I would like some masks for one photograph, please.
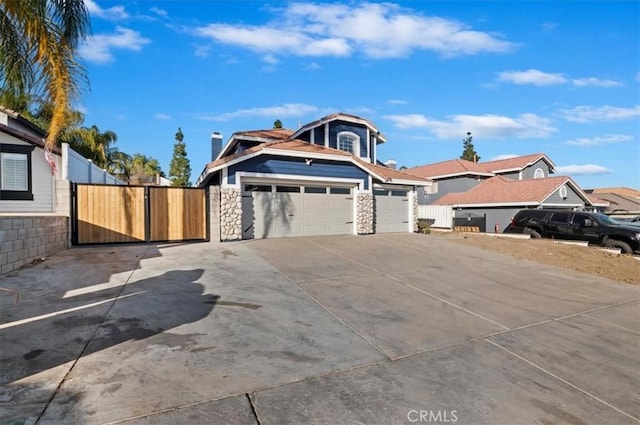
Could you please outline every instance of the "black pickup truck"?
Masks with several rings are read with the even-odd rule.
[[[586,241],[590,244],[621,249],[623,253],[630,254],[640,251],[640,227],[636,225],[626,224],[617,221],[603,214],[586,212],[578,212],[562,210],[533,210],[520,210],[514,217],[508,231],[512,233],[520,233],[529,234],[533,238],[543,238],[565,239]]]

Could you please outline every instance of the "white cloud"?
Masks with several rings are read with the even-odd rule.
[[[312,62],[310,63],[304,67],[304,70],[308,71],[312,71],[321,69],[322,68],[319,64],[315,62]]]
[[[211,116],[201,116],[197,118],[201,119],[215,121],[227,121],[238,118],[246,118],[255,117],[281,119],[284,118],[299,117],[318,112],[318,109],[316,106],[304,104],[285,104],[275,106],[244,109]]]
[[[591,164],[585,164],[583,165],[572,165],[560,166],[556,167],[556,172],[559,174],[582,175],[595,175],[608,174],[612,171],[603,166]]]
[[[514,118],[496,115],[454,115],[448,121],[436,120],[420,114],[411,114],[407,115],[388,115],[383,118],[391,120],[398,129],[423,129],[433,132],[439,139],[456,139],[465,135],[467,131],[471,131],[474,137],[499,139],[510,138],[537,138],[546,137],[556,131],[548,119],[540,117],[534,114],[522,114]]]
[[[584,123],[595,122],[604,122],[633,119],[640,117],[640,105],[628,108],[615,107],[606,105],[606,106],[597,107],[591,106],[580,106],[570,109],[564,109],[558,111],[563,118],[570,122]]]
[[[276,65],[280,62],[275,56],[271,54],[268,54],[263,57],[263,61],[268,64],[272,65]]]
[[[171,116],[167,114],[163,113],[158,113],[154,115],[155,118],[161,120],[170,120],[171,118]]]
[[[387,102],[392,105],[404,105],[408,104],[408,102],[404,100],[394,99],[390,100]]]
[[[498,74],[498,81],[508,82],[521,85],[528,84],[538,86],[545,86],[565,84],[568,80],[561,74],[556,74],[548,73],[534,69],[530,69],[525,71],[506,71]]]
[[[168,12],[165,10],[154,6],[148,9],[151,11],[161,17],[165,18],[168,17]]]
[[[574,79],[572,80],[572,84],[577,87],[599,87],[604,88],[619,87],[624,85],[617,81],[597,78],[593,77],[588,77],[590,78],[586,78]]]
[[[293,3],[283,9],[279,9],[277,19],[263,25],[233,25],[222,23],[214,23],[193,29],[193,34],[219,43],[232,45],[262,53],[299,56],[326,56],[343,57],[358,52],[368,58],[381,59],[407,56],[418,50],[432,51],[446,57],[469,55],[487,52],[507,52],[515,49],[515,44],[504,40],[493,33],[472,30],[466,24],[446,18],[425,16],[390,3],[364,3],[354,6],[334,4]]]
[[[591,138],[578,138],[570,140],[563,142],[568,145],[580,147],[593,147],[624,142],[633,140],[633,136],[617,134],[613,135],[599,136]]]
[[[522,85],[532,85],[540,87],[558,85],[571,84],[575,87],[591,87],[610,88],[623,86],[623,84],[617,81],[592,77],[578,78],[571,79],[560,73],[549,73],[535,69],[529,69],[525,71],[507,71],[498,73],[498,81]]]
[[[555,29],[557,27],[557,23],[551,22],[544,22],[541,27],[543,32],[548,33]]]
[[[495,161],[509,159],[517,157],[521,155],[513,154],[501,154],[503,155],[498,155],[489,159],[488,161]]]
[[[114,61],[113,50],[117,49],[135,51],[140,51],[144,45],[150,43],[150,40],[141,36],[139,32],[122,27],[116,27],[116,32],[113,34],[99,34],[89,39],[79,47],[79,53],[86,61],[102,64]]]
[[[124,6],[119,5],[115,6],[105,9],[101,7],[93,0],[84,0],[85,5],[89,13],[92,17],[96,17],[109,20],[123,20],[129,18],[129,14],[125,10]]]

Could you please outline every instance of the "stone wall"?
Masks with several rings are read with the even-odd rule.
[[[0,216],[0,274],[3,275],[13,271],[36,259],[49,256],[68,247],[68,237],[69,221],[68,217],[58,216]]]
[[[357,193],[357,215],[356,213],[357,221],[357,234],[374,234],[374,198],[372,193]]]
[[[242,201],[240,189],[227,188],[221,189],[220,216],[220,240],[225,241],[238,240],[242,239]]]

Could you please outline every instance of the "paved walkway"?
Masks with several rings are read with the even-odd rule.
[[[435,236],[393,234],[362,237],[331,237],[279,239],[226,244],[151,245],[71,249],[3,279],[0,286],[21,291],[22,297],[17,307],[9,295],[0,296],[0,423],[81,424],[327,424],[360,423],[372,424],[449,423],[467,424],[640,423],[640,288],[455,244]]]

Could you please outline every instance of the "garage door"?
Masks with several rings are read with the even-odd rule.
[[[323,235],[353,234],[353,199],[352,188],[341,187],[282,185],[244,184],[243,191],[243,239]]]
[[[409,200],[407,190],[398,190],[374,189],[375,203],[375,233],[401,232],[409,232]]]

